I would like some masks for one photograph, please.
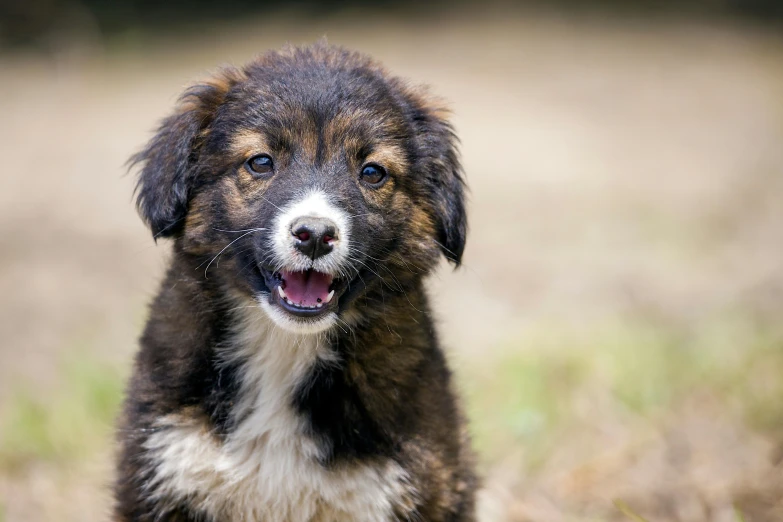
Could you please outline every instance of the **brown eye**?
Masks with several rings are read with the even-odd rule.
[[[380,187],[387,177],[386,171],[381,166],[374,164],[368,164],[363,167],[359,178],[366,183],[374,187]]]
[[[271,175],[273,170],[273,162],[271,156],[264,154],[251,157],[245,164],[247,170],[256,177],[261,177],[259,176],[267,177]]]

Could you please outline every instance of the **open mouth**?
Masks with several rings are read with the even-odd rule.
[[[268,287],[270,291],[270,302],[278,306],[290,314],[301,317],[314,317],[326,314],[330,310],[336,309],[339,296],[344,288],[341,280],[329,274],[313,270],[297,271],[282,270],[277,272],[262,269]]]

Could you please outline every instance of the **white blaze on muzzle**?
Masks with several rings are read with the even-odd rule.
[[[276,267],[293,271],[313,270],[336,276],[346,272],[345,266],[348,260],[350,235],[350,224],[349,215],[333,203],[327,194],[320,190],[311,190],[302,197],[283,207],[275,220],[273,236],[273,246]],[[302,252],[297,246],[300,241],[292,227],[307,223],[308,219],[315,221],[327,220],[334,225],[334,237],[327,238],[331,247],[328,253],[315,258]],[[314,240],[321,240],[320,236]]]

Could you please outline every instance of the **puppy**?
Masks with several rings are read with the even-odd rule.
[[[140,343],[120,425],[115,521],[306,522],[473,521],[476,481],[465,425],[444,355],[438,343],[423,282],[443,255],[458,267],[466,239],[464,183],[452,129],[433,102],[365,56],[323,44],[268,53],[241,69],[227,68],[207,82],[191,87],[145,148],[131,160],[138,166],[137,207],[156,238],[172,238],[173,255]]]

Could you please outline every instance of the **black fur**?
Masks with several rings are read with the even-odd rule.
[[[457,138],[451,125],[446,121],[436,116],[432,111],[420,106],[412,106],[411,115],[415,128],[415,134],[422,142],[420,146],[424,149],[432,151],[431,155],[424,156],[420,165],[416,168],[425,174],[432,207],[436,212],[438,241],[446,258],[456,266],[460,265],[465,246],[467,233],[467,221],[465,205],[465,185],[457,151]]]
[[[226,69],[210,81],[189,89],[146,147],[131,160],[140,167],[136,204],[155,237],[173,238],[172,262],[150,312],[130,383],[119,433],[120,453],[116,491],[115,521],[214,521],[191,501],[199,492],[175,498],[149,496],[158,464],[145,444],[174,417],[197,423],[220,445],[245,420],[234,413],[242,392],[243,359],[222,359],[220,352],[232,349],[233,335],[238,329],[237,298],[246,308],[274,293],[272,224],[282,208],[309,189],[325,191],[351,219],[351,258],[334,310],[341,322],[326,335],[336,359],[317,360],[292,392],[290,408],[305,421],[305,434],[320,446],[320,465],[331,471],[392,460],[406,470],[417,494],[394,508],[395,520],[417,519],[423,522],[472,522],[476,480],[465,425],[430,313],[423,281],[442,255],[459,267],[466,242],[465,188],[455,134],[437,104],[362,55],[320,44],[266,54],[242,69]],[[390,173],[386,185],[369,189],[357,178],[363,162],[375,156]],[[268,179],[255,179],[243,166],[257,152],[268,152],[275,158],[275,174]]]
[[[297,410],[308,419],[310,431],[323,445],[323,463],[328,466],[344,461],[383,456],[393,456],[393,442],[387,433],[383,432],[366,408],[358,391],[352,384],[346,374],[344,365],[319,362],[315,366],[309,379],[301,384],[295,395],[294,404]]]
[[[174,236],[181,231],[190,193],[196,180],[196,170],[194,166],[198,161],[202,146],[201,134],[212,122],[216,109],[224,100],[225,93],[216,85],[206,83],[191,87],[180,98],[180,111],[164,120],[160,126],[157,133],[144,150],[133,156],[129,162],[132,166],[143,162],[137,185],[137,205],[140,213],[151,229],[154,238]]]

